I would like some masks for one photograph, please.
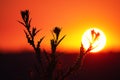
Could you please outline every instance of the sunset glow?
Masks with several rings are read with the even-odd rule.
[[[51,31],[55,26],[59,26],[62,30],[60,34],[62,37],[62,35],[66,35],[66,36],[63,41],[62,41],[58,47],[58,50],[69,51],[67,52],[75,51],[79,52],[80,46],[82,40],[82,36],[87,29],[91,28],[91,26],[95,27],[103,31],[107,39],[105,47],[101,50],[109,51],[110,50],[115,51],[119,51],[120,49],[120,39],[119,35],[120,25],[120,4],[119,6],[120,0],[71,0],[23,0],[1,0],[0,3],[0,7],[1,11],[0,16],[0,50],[6,51],[7,50],[15,50],[28,49],[32,49],[30,45],[27,42],[24,32],[24,27],[16,21],[18,20],[22,20],[20,15],[20,11],[22,10],[29,9],[30,13],[30,18],[32,18],[31,25],[36,27],[41,30],[35,39],[37,43],[37,41],[40,37],[45,36],[45,38],[41,44],[41,47],[47,50],[50,50],[50,40],[52,37]],[[12,4],[15,3],[14,5]]]
[[[0,0],[0,80],[99,80],[120,80],[120,0]]]

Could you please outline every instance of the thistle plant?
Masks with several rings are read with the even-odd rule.
[[[54,75],[54,71],[57,66],[56,66],[58,63],[58,54],[56,52],[57,47],[60,43],[65,37],[65,35],[61,38],[59,40],[59,37],[61,30],[59,27],[55,27],[52,32],[53,37],[54,38],[50,40],[51,46],[51,55],[50,53],[51,57],[50,56],[51,61],[49,63],[48,68],[48,72],[49,80],[54,80],[53,76],[54,77],[53,73]]]
[[[60,42],[64,39],[65,35],[59,40],[59,37],[61,30],[59,27],[55,27],[53,30],[52,35],[53,35],[53,39],[51,39],[51,46],[52,54],[55,54],[57,46],[58,46]]]
[[[64,72],[62,68],[59,72],[58,74],[55,69],[57,69],[58,66],[56,65],[60,63],[59,60],[59,56],[56,50],[58,46],[65,37],[67,35],[65,35],[60,38],[59,37],[61,30],[61,28],[57,27],[55,27],[52,31],[53,38],[50,40],[51,48],[51,52],[49,53],[45,50],[42,51],[40,45],[44,38],[45,37],[40,38],[37,42],[36,44],[35,42],[35,38],[38,33],[41,30],[37,30],[37,28],[35,27],[31,27],[31,19],[29,15],[30,15],[29,10],[24,10],[26,11],[21,11],[21,16],[23,21],[17,21],[25,27],[24,33],[25,33],[28,43],[32,46],[35,52],[36,58],[38,62],[38,66],[34,65],[35,67],[35,69],[37,73],[37,75],[38,75],[40,76],[32,80],[64,80],[70,75],[73,73],[74,73],[79,69],[81,68],[83,59],[87,53],[88,53],[96,47],[97,45],[93,47],[93,45],[97,40],[98,38],[99,40],[100,33],[97,33],[93,30],[91,30],[91,34],[92,38],[91,42],[89,39],[90,44],[88,49],[86,51],[83,44],[81,42],[80,53],[78,57],[72,66],[68,66],[70,67],[65,71]]]
[[[36,54],[35,55],[36,55],[36,58],[39,64],[41,69],[38,68],[38,69],[36,69],[39,74],[39,73],[44,71],[43,64],[42,64],[42,55],[41,55],[41,48],[40,48],[40,45],[42,41],[45,38],[43,37],[39,39],[39,41],[37,41],[37,44],[35,45],[35,37],[40,30],[37,30],[36,27],[31,27],[31,20],[33,20],[30,18],[29,14],[31,14],[29,13],[29,10],[21,11],[21,16],[23,21],[21,22],[21,21],[17,21],[25,27],[26,30],[24,30],[24,33],[25,33],[28,42],[33,48]],[[37,68],[37,67],[36,68]]]
[[[38,68],[35,64],[35,68],[38,73],[39,77],[40,75],[39,79],[45,80],[47,77],[47,80],[53,80],[53,76],[54,78],[53,74],[55,67],[56,69],[56,64],[58,63],[57,59],[58,60],[57,56],[58,57],[56,53],[56,49],[57,47],[64,38],[66,36],[64,35],[60,40],[59,37],[61,30],[59,27],[55,27],[52,31],[53,39],[50,40],[51,44],[51,52],[50,54],[48,53],[44,50],[43,51],[43,55],[40,47],[40,45],[41,43],[44,38],[45,37],[40,38],[39,42],[38,40],[36,46],[35,44],[35,37],[38,33],[40,30],[36,30],[38,29],[35,27],[31,27],[31,19],[29,15],[29,13],[30,15],[29,10],[24,10],[26,11],[21,11],[21,16],[23,21],[21,22],[22,21],[17,21],[24,26],[26,30],[24,30],[24,32],[26,36],[28,42],[33,48],[36,54],[36,57],[39,64],[39,66]],[[46,64],[48,64],[47,67],[43,64],[45,64],[45,61],[44,62],[42,58],[44,57],[46,61],[47,60],[48,63]]]
[[[29,17],[29,10],[24,10],[26,11],[21,11],[21,15],[23,20],[23,22],[19,21],[18,22],[23,25],[26,29],[25,31],[24,29],[24,32],[26,36],[28,43],[32,46],[35,51],[39,61],[40,62],[42,61],[40,59],[42,58],[38,58],[41,56],[41,50],[40,45],[42,41],[44,38],[45,37],[40,38],[40,39],[37,43],[37,45],[35,45],[35,39],[34,41],[36,34],[41,30],[37,30],[36,27],[33,27],[31,31],[31,19]]]
[[[95,46],[93,46],[95,42],[99,39],[100,35],[100,33],[99,32],[95,32],[94,30],[95,29],[91,30],[91,34],[92,40],[89,40],[89,44],[90,44],[88,48],[88,49],[85,50],[84,46],[81,42],[80,53],[77,59],[73,65],[68,68],[68,72],[67,70],[62,76],[61,80],[63,80],[71,74],[74,73],[79,69],[81,69],[82,65],[82,63],[86,54],[87,54],[92,50],[98,46],[98,44]]]

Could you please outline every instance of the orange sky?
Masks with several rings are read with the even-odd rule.
[[[67,34],[65,35],[67,35],[60,45],[59,44],[59,49],[62,49],[62,51],[67,51],[71,49],[72,50],[79,51],[81,40],[82,34],[88,29],[92,27],[95,27],[101,29],[105,34],[107,38],[107,42],[105,47],[105,51],[106,49],[119,50],[120,48],[120,39],[119,35],[120,27],[120,0],[0,0],[0,45],[0,49],[4,51],[7,50],[16,50],[28,48],[31,48],[27,42],[23,31],[24,27],[16,21],[18,20],[22,20],[20,15],[20,11],[22,10],[29,9],[30,11],[30,15],[32,18],[32,25],[42,30],[37,37],[37,39],[42,36],[46,36],[41,45],[44,48],[50,48],[49,40],[52,38],[50,30],[54,29],[53,28],[53,27],[58,26],[62,27],[62,31],[61,35]]]

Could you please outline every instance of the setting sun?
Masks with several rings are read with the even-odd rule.
[[[85,49],[87,50],[90,46],[91,44],[92,48],[91,52],[97,52],[104,48],[106,42],[106,38],[104,33],[100,30],[96,28],[90,28],[92,29],[88,29],[87,32],[86,30],[82,37],[82,43]]]

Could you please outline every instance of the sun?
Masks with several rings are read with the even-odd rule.
[[[82,37],[82,43],[85,49],[87,50],[90,46],[91,45],[92,46],[92,50],[89,52],[97,52],[103,49],[106,43],[106,38],[104,33],[100,30],[96,28],[91,28],[86,31],[85,32]]]

